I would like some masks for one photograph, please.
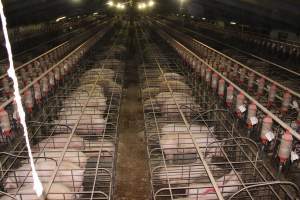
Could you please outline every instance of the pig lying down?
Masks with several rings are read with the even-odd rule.
[[[200,107],[196,102],[195,98],[190,95],[185,93],[176,92],[170,93],[172,92],[161,92],[153,98],[145,100],[144,104],[143,102],[145,112],[146,111],[153,111],[159,112],[161,113],[163,117],[167,117],[169,119],[176,119],[180,118],[181,120],[181,116],[179,110],[179,109],[181,110],[186,117],[191,117],[193,113],[197,113],[201,111]]]
[[[186,94],[192,95],[192,91],[190,87],[186,83],[179,81],[173,80],[169,80],[171,81],[165,81],[160,84],[160,92],[170,92],[169,87],[168,87],[169,85],[173,92],[187,93]]]
[[[96,134],[98,135],[102,134],[106,127],[106,119],[105,119],[100,115],[101,113],[102,112],[98,111],[98,116],[93,109],[91,112],[86,111],[82,113],[81,115],[82,111],[64,111],[63,109],[63,111],[59,113],[59,120],[54,120],[54,124],[65,125],[66,125],[72,129],[77,123],[78,119],[80,121],[79,122],[76,129],[76,133],[84,135],[92,135]],[[60,131],[69,132],[70,132],[70,129],[66,127],[64,130],[63,126],[59,128]]]
[[[59,183],[53,183],[47,196],[47,200],[75,200],[76,198],[76,196],[74,192],[68,187],[63,184]],[[11,193],[11,195],[18,200],[39,200],[33,190],[33,185],[31,184],[27,184],[29,185],[23,185],[18,192],[15,190],[14,189]],[[13,200],[13,199],[7,196],[4,196],[0,198],[0,200]],[[43,184],[44,188],[48,185]]]
[[[87,164],[88,156],[84,153],[76,149],[72,149],[68,148],[64,155],[63,160],[64,161],[72,162],[73,163],[78,165],[82,168],[85,168],[86,164]],[[58,148],[56,149],[47,149],[39,153],[33,153],[33,156],[34,158],[45,157],[45,159],[49,158],[54,160],[59,161],[63,151],[63,148]]]
[[[64,160],[61,164],[54,180],[55,183],[61,183],[65,185],[75,192],[78,192],[82,190],[82,185],[84,176],[84,169],[73,163]],[[6,191],[11,192],[17,189],[23,184],[25,185],[32,184],[33,182],[31,168],[30,164],[25,164],[19,168],[14,171],[9,173],[8,176],[4,182],[4,187]],[[37,159],[35,163],[36,170],[40,179],[42,183],[48,183],[54,171],[57,166],[57,162],[53,160]]]
[[[203,179],[207,177],[207,174],[203,165],[200,161],[199,161],[192,164],[178,165],[174,165],[160,166],[153,170],[156,178],[158,182],[158,184],[171,184],[175,186],[181,185],[184,184],[188,184],[198,182]],[[210,169],[217,172],[218,171],[222,169],[215,165],[214,165],[210,164]]]
[[[98,151],[104,152],[113,153],[115,149],[114,148],[114,143],[108,139],[104,138],[101,136],[95,140],[85,140],[81,137],[76,135],[72,135],[71,141],[68,146],[68,151],[70,151],[73,149],[75,150],[84,152],[85,155],[89,157],[92,156],[98,156]],[[42,140],[32,148],[35,151],[47,151],[55,149],[55,150],[64,148],[67,143],[69,139],[69,134],[57,134]],[[82,163],[85,161],[81,159]]]
[[[114,79],[115,75],[115,72],[111,69],[91,69],[87,71],[80,77],[80,82],[84,84],[88,83],[92,83],[93,84],[95,82],[91,82],[97,80],[99,77],[99,79],[103,78],[108,79]]]
[[[159,142],[162,150],[165,156],[168,161],[172,162],[176,160],[175,158],[179,156],[180,157],[184,157],[185,154],[195,154],[195,160],[197,156],[197,152],[195,146],[187,128],[185,124],[168,124],[161,128],[161,134]],[[216,144],[222,145],[213,135],[214,131],[214,127],[209,128],[205,126],[201,125],[192,124],[189,128],[195,139],[198,147],[203,148],[207,147],[211,143],[217,143],[213,146],[210,146],[209,151],[207,155],[209,157],[217,154],[221,154],[221,149]]]
[[[169,73],[164,73],[164,75],[160,75],[158,79],[160,82],[164,82],[165,81],[165,77],[167,81],[179,81],[183,82],[185,79],[182,75],[175,73],[171,73],[171,72]]]
[[[211,183],[194,183],[189,186],[189,189],[186,189],[187,198],[176,198],[176,200],[218,200],[215,190],[212,185]],[[218,186],[221,192],[223,197],[229,197],[233,194],[239,190],[239,185],[241,184],[237,176],[233,170],[228,174],[227,174],[216,180]]]

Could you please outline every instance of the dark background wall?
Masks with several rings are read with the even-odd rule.
[[[295,31],[300,31],[300,1],[296,0],[185,0],[186,9],[196,16],[204,16],[211,19],[234,20],[238,22],[255,26],[261,26],[273,28],[288,29]],[[10,27],[22,24],[29,24],[48,20],[52,20],[59,16],[65,15],[68,16],[73,16],[101,10],[106,10],[106,0],[2,0],[4,3],[5,9]],[[157,0],[157,5],[156,12],[163,14],[173,13],[178,12],[179,4],[179,0]]]

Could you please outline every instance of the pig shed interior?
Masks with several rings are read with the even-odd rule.
[[[33,0],[29,1],[15,0],[1,0],[8,27],[1,26],[0,42],[0,200],[237,200],[293,200],[300,199],[300,75],[300,2],[289,0],[138,0]],[[22,103],[25,113],[29,142],[31,153],[27,147],[20,112],[14,88],[14,83],[7,71],[10,65],[5,36],[5,27],[12,47],[13,62]],[[42,183],[43,193],[39,196],[35,193],[34,171]]]

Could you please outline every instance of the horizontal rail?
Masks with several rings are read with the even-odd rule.
[[[254,70],[240,62],[228,56],[221,52],[216,50],[197,40],[193,38],[189,38],[191,40],[197,45],[201,45],[210,50],[233,62],[253,73],[257,75],[257,76],[266,80],[280,88],[285,91],[287,91],[297,98],[300,98],[300,94],[281,84],[262,74],[261,73]],[[156,22],[167,27],[170,31],[171,29],[164,24],[156,20]],[[300,79],[300,73],[295,72],[297,76],[299,76]],[[172,31],[176,31],[178,34],[179,32],[174,29],[173,28]],[[187,36],[187,38],[190,36],[185,35],[186,38]]]
[[[32,64],[39,59],[53,52],[61,47],[65,46],[65,45],[69,44],[72,39],[71,39],[69,40],[68,40],[47,51],[36,57],[19,66],[16,68],[15,69],[16,72],[25,67],[29,65],[30,64]],[[0,76],[0,80],[4,78],[8,77],[7,73],[4,74]],[[100,24],[104,24],[108,22],[108,20],[105,21]]]
[[[218,31],[224,33],[228,33],[241,35],[245,37],[245,36],[254,38],[271,42],[289,47],[296,48],[300,48],[300,45],[299,45],[292,41],[285,41],[287,42],[277,40],[270,38],[267,36],[262,36],[252,32],[247,32],[241,31],[231,30],[227,28],[218,28],[216,25],[208,23],[193,21],[195,23],[201,27],[206,29]]]
[[[284,129],[288,131],[298,140],[300,140],[300,134],[298,133],[289,126],[275,115],[262,105],[255,99],[242,89],[219,72],[219,71],[212,67],[206,62],[201,58],[182,44],[164,32],[160,31],[157,32],[174,48],[178,50],[180,49],[182,51],[190,57],[194,58],[202,63],[211,70],[215,73],[226,82],[230,85],[234,87],[236,90],[245,95],[245,97],[255,104],[256,106],[268,116],[269,116],[276,122]]]
[[[54,65],[48,69],[39,76],[36,78],[22,89],[20,90],[20,94],[22,94],[28,89],[31,87],[40,80],[44,77],[50,72],[61,64],[67,59],[80,49],[90,41],[88,40],[87,40],[63,58]],[[7,99],[1,106],[0,104],[0,108],[4,108],[8,105],[12,103],[15,97],[14,98],[14,95]],[[106,29],[108,29],[107,27]]]
[[[45,52],[29,61],[28,61],[25,63],[21,65],[16,68],[15,67],[15,71],[18,71],[23,68],[30,64],[34,63],[35,61],[44,56],[50,53],[63,46],[69,43],[71,41],[69,40],[67,41],[66,41],[59,45]],[[6,73],[2,75],[1,74],[0,79],[6,78],[4,77],[8,77],[8,74]]]

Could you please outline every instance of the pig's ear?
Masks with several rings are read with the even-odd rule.
[[[209,131],[212,133],[214,133],[215,129],[215,127],[209,127]]]

